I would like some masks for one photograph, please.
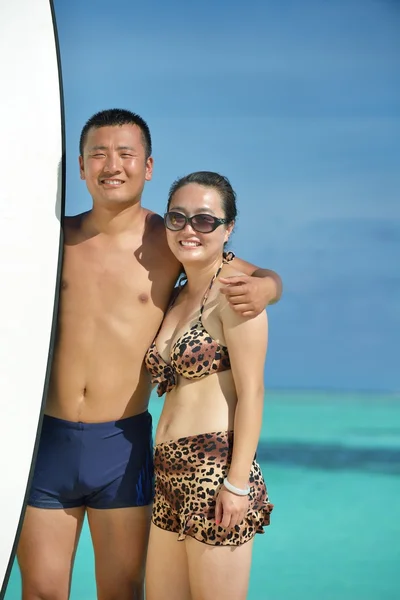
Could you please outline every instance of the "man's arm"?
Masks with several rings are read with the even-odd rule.
[[[261,313],[268,305],[276,303],[280,300],[282,293],[282,281],[279,275],[275,272],[271,270],[258,267],[239,258],[235,258],[232,264],[246,275],[224,278],[220,278],[222,285],[221,292],[225,294],[232,308],[247,317],[253,317]]]

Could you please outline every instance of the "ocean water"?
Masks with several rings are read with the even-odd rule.
[[[258,452],[258,459],[263,469],[271,500],[275,505],[271,526],[256,538],[248,600],[396,600],[400,598],[400,395],[346,394],[315,392],[270,392],[266,393],[263,427]],[[89,533],[85,525],[77,553],[70,600],[95,600],[94,565]],[[4,600],[19,600],[21,596],[19,571],[15,563]],[[150,407],[156,423],[161,409],[161,401],[153,396]]]

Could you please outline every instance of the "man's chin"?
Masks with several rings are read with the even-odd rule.
[[[99,206],[110,207],[114,208],[119,207],[123,208],[136,205],[141,200],[136,197],[132,197],[121,194],[114,194],[106,195],[102,194],[94,196],[93,197],[94,204]]]

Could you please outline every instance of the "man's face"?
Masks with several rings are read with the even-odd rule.
[[[145,149],[140,128],[135,125],[126,124],[121,126],[108,126],[90,129],[88,133],[83,151],[83,156],[79,157],[80,172],[81,178],[85,180],[89,191],[95,204],[101,204],[111,208],[116,205],[129,205],[139,203],[145,182],[150,180],[152,176],[153,161],[151,157],[146,160]]]

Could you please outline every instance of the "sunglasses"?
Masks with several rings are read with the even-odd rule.
[[[164,215],[164,221],[166,228],[172,231],[179,231],[184,229],[188,222],[193,230],[202,233],[212,233],[219,225],[230,223],[227,219],[218,218],[208,214],[198,214],[188,217],[182,213],[170,211]]]

